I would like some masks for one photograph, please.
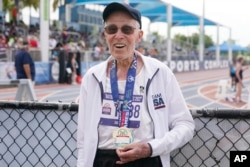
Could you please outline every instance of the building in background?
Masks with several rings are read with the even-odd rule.
[[[62,23],[63,26],[71,27],[78,31],[86,33],[95,33],[93,34],[100,32],[100,31],[102,27],[102,10],[103,6],[99,5],[89,5],[75,6],[72,0],[68,0],[67,2],[66,0],[64,5],[59,6],[59,19]]]

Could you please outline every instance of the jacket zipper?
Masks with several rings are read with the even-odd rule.
[[[151,79],[149,78],[146,85],[146,101],[148,98],[148,90],[151,83],[156,74],[158,73],[159,69],[159,67],[153,75]],[[149,116],[152,121],[153,125],[153,138],[155,138],[155,127],[153,119],[149,110],[148,100],[147,102],[147,109]]]

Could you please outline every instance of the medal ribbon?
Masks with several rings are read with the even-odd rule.
[[[123,102],[121,105],[121,100],[119,96],[118,84],[118,80],[116,72],[117,72],[117,63],[115,59],[114,61],[110,71],[110,78],[111,90],[114,103],[116,108],[116,112],[118,113],[118,123],[119,127],[128,127],[129,123],[129,119],[130,111],[132,111],[133,92],[134,88],[136,72],[137,62],[137,55],[134,55],[133,61],[131,66],[129,68],[126,80],[126,84],[125,89]]]

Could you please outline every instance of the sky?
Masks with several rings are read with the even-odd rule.
[[[203,6],[203,1],[205,6],[204,11],[205,18],[213,21],[225,26],[219,28],[219,43],[221,43],[228,40],[230,31],[229,26],[231,29],[231,37],[238,45],[246,46],[250,45],[250,0],[166,0],[162,0],[182,9],[186,10],[192,13],[197,15],[202,16]],[[172,28],[171,32],[172,36],[177,33],[180,33],[186,35],[190,35],[195,32],[198,32],[198,27],[178,27],[176,28]],[[218,41],[217,40],[217,30],[216,26],[205,26],[205,34],[211,36],[214,42]],[[152,31],[156,27],[156,31],[160,27],[164,28],[164,25],[160,26],[158,25],[154,27],[152,24],[151,29]],[[166,33],[168,32],[163,30],[161,32]]]

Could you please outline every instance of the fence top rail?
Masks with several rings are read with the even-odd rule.
[[[208,117],[225,118],[250,118],[250,109],[221,109],[215,108],[217,109],[191,109],[190,111],[194,117]]]
[[[51,110],[68,111],[72,111],[77,112],[78,110],[78,104],[74,103],[63,103],[57,102],[53,103],[49,102],[26,101],[10,101],[0,100],[0,109],[6,108],[10,108],[29,109],[34,109]],[[215,108],[217,109],[190,109],[190,111],[193,117],[207,117],[226,118],[243,118],[245,119],[250,118],[250,110],[248,109],[221,109]]]
[[[7,108],[5,109],[9,108],[14,109],[12,108],[25,109],[34,109],[51,110],[68,111],[78,111],[78,104],[72,103],[56,103],[46,102],[28,101],[5,101],[1,100],[0,103],[0,109]]]

